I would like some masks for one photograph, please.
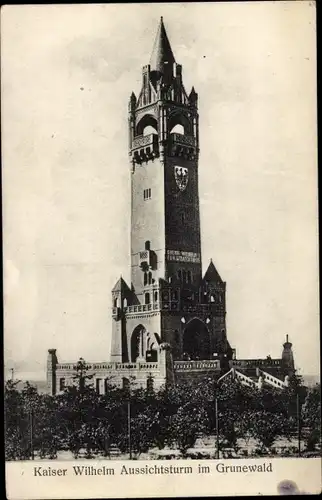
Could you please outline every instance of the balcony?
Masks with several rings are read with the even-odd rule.
[[[141,304],[129,306],[124,309],[125,314],[135,314],[145,312],[159,311],[160,309],[160,302],[154,302],[156,303],[145,304]]]
[[[172,144],[179,144],[184,146],[195,147],[196,143],[195,142],[195,138],[192,136],[185,135],[176,133],[172,133],[174,134],[171,134],[171,140]]]
[[[119,371],[138,370],[146,371],[157,370],[160,368],[157,362],[128,362],[124,363],[114,362],[103,362],[101,363],[86,363],[86,370],[91,371],[101,371],[105,372],[117,370]],[[57,365],[56,370],[59,371],[65,371],[76,372],[77,368],[77,364],[71,363],[62,363]]]
[[[196,142],[194,137],[180,134],[174,133],[170,135],[169,147],[171,156],[175,156],[184,157],[191,160],[195,159],[197,154],[196,147]]]
[[[139,163],[146,162],[159,156],[159,152],[158,135],[156,134],[149,134],[145,136],[144,135],[138,136],[133,139],[131,150],[131,154],[135,163]]]

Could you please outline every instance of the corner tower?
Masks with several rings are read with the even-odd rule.
[[[187,94],[183,83],[182,68],[176,61],[161,17],[149,64],[142,68],[142,87],[137,97],[132,91],[129,101],[129,152],[131,183],[131,286],[127,287],[126,299],[117,306],[113,291],[113,324],[112,359],[119,361],[156,361],[158,357],[157,345],[166,342],[170,347],[175,360],[194,359],[211,359],[222,356],[229,358],[231,350],[226,338],[225,315],[225,285],[212,263],[203,279],[202,276],[198,176],[199,136],[198,96],[194,88]]]

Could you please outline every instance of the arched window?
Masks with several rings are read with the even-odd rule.
[[[145,250],[150,250],[150,241],[148,240],[146,241],[145,242]]]
[[[113,306],[114,308],[118,307],[118,298],[114,298]]]
[[[147,135],[153,133],[157,134],[158,132],[158,125],[157,121],[155,117],[151,115],[145,115],[139,122],[137,125],[136,130],[136,135]]]
[[[176,290],[174,290],[171,295],[171,300],[175,300],[174,301],[178,300],[178,294]]]
[[[168,130],[170,130],[170,134],[175,133],[179,134],[192,135],[192,124],[190,120],[186,114],[179,112],[181,113],[175,113],[170,116],[168,124]]]
[[[157,132],[156,128],[150,125],[146,126],[143,130],[143,135],[146,136],[152,134],[157,134]]]
[[[154,293],[154,301],[157,302],[158,300],[158,293],[156,290]]]
[[[150,293],[145,293],[145,304],[150,304]]]
[[[123,300],[123,307],[126,308],[127,306],[127,300],[125,297]]]
[[[152,284],[152,272],[149,272],[148,275],[148,284]]]
[[[210,297],[210,302],[213,302],[211,303],[215,302],[215,299],[213,293]]]
[[[174,126],[170,132],[170,134],[175,133],[182,135],[184,135],[184,129],[183,125],[179,124],[178,124]]]

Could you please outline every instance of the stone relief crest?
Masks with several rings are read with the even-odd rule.
[[[186,189],[188,182],[188,168],[184,167],[176,166],[174,168],[174,172],[176,183],[180,190],[180,191],[184,191]]]

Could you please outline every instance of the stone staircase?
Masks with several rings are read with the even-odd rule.
[[[281,390],[286,388],[288,385],[287,380],[283,381],[272,375],[268,373],[258,369],[254,368],[250,373],[250,369],[247,375],[241,372],[236,370],[235,368],[231,368],[228,372],[218,379],[218,382],[229,379],[236,379],[240,381],[244,385],[251,387],[255,387],[261,389],[265,385],[267,385]]]

